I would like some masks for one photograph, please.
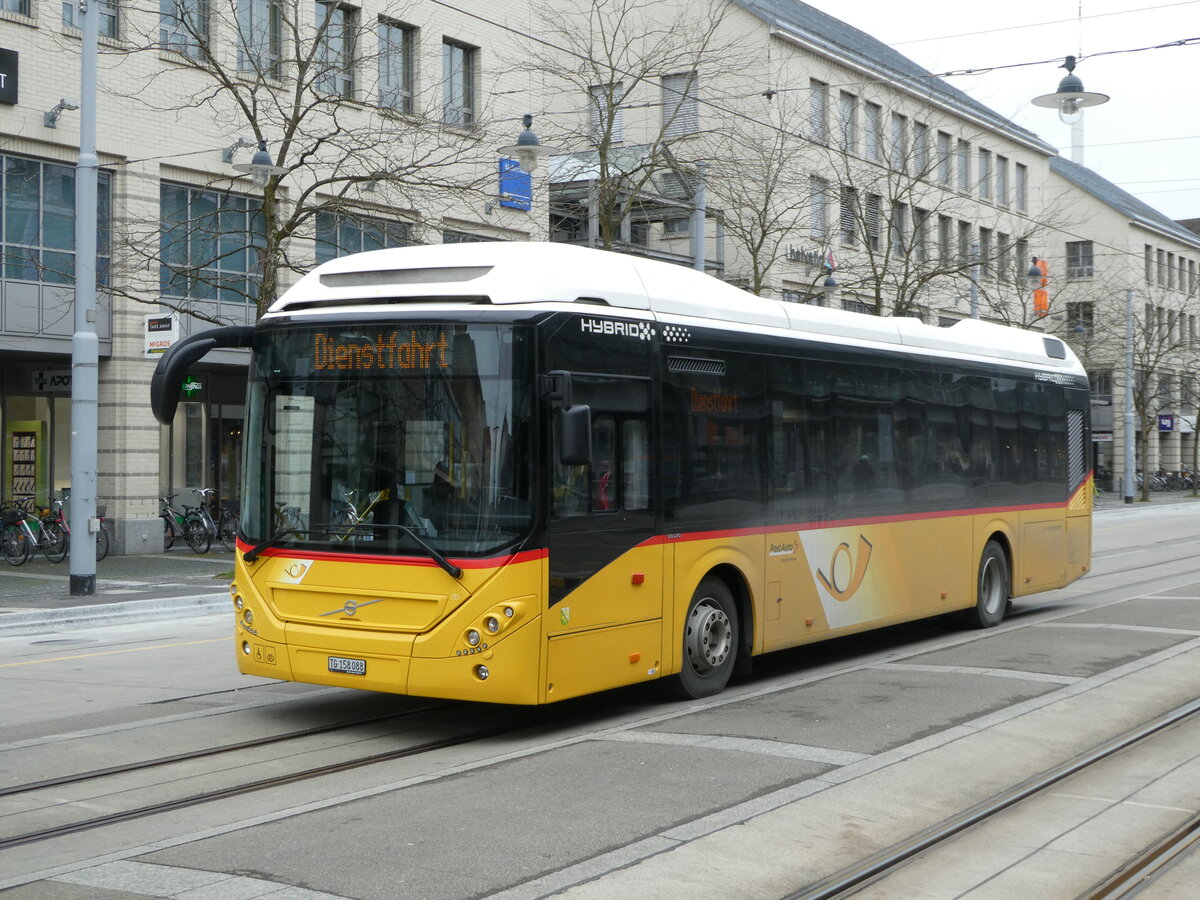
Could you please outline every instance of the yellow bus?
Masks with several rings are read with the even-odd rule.
[[[339,258],[310,271],[254,325],[214,328],[177,343],[159,363],[151,389],[155,416],[170,422],[186,369],[213,347],[250,347],[241,522],[232,595],[240,671],[271,678],[424,696],[535,705],[663,678],[687,698],[715,694],[753,655],[910,620],[953,613],[975,628],[999,624],[1014,598],[1064,586],[1088,571],[1092,544],[1088,377],[1071,350],[1056,337],[969,320],[945,327],[758,298],[696,271],[646,259],[556,244],[495,242],[381,250]]]

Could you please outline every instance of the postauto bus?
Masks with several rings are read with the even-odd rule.
[[[159,363],[152,385],[153,412],[162,423],[172,419],[183,372],[213,347],[250,347],[242,514],[234,578],[235,656],[242,672],[272,678],[425,696],[518,704],[544,703],[661,678],[687,698],[713,694],[753,655],[923,617],[955,613],[975,628],[997,625],[1014,598],[1065,586],[1090,568],[1092,497],[1087,375],[1070,349],[1055,337],[968,320],[944,327],[758,298],[701,273],[656,261],[562,245],[495,242],[380,250],[332,260],[303,277],[253,326],[216,327],[177,343]]]

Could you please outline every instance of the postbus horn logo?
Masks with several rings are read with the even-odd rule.
[[[834,549],[829,566],[831,577],[827,577],[819,568],[816,574],[822,585],[836,600],[844,602],[851,599],[863,582],[872,551],[872,544],[860,533],[857,560],[852,557],[850,546],[847,542],[842,542]],[[851,573],[848,585],[839,584],[838,569],[839,555],[844,553],[847,559],[842,571]]]

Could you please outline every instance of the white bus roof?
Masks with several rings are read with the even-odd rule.
[[[366,252],[333,259],[305,275],[271,306],[265,318],[338,308],[341,312],[436,298],[486,299],[494,305],[588,303],[596,314],[596,302],[607,304],[615,312],[639,309],[664,320],[697,319],[805,334],[851,342],[891,344],[938,352],[987,357],[1082,373],[1083,368],[1064,342],[1037,332],[966,319],[947,327],[930,326],[910,317],[880,317],[760,297],[692,269],[635,256],[546,242],[480,242],[409,247]]]

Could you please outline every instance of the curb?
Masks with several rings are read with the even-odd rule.
[[[220,611],[230,609],[230,596],[227,590],[220,593],[179,597],[125,601],[114,603],[52,609],[42,609],[0,614],[0,635],[16,635],[55,631],[67,626],[115,624],[138,618],[154,617],[168,613],[178,617],[213,615]]]

